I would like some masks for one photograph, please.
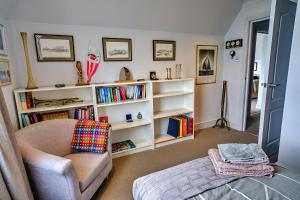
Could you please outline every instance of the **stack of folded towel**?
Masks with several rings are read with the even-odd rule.
[[[210,158],[215,168],[217,174],[221,175],[242,176],[272,176],[273,174],[274,168],[269,165],[269,160],[266,154],[258,144],[219,144],[217,149],[210,149],[208,152]]]

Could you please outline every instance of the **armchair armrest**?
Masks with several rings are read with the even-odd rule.
[[[35,192],[36,199],[80,199],[81,193],[79,186],[79,181],[74,169],[73,165],[71,160],[61,157],[49,154],[41,151],[30,146],[22,141],[18,140],[18,144],[21,150],[23,159],[24,162],[31,181],[32,186]]]
[[[24,143],[19,141],[18,143],[21,149],[22,155],[24,162],[34,167],[55,172],[62,175],[65,174],[66,171],[70,170],[71,164],[72,166],[72,161],[68,159],[46,153],[34,148]]]

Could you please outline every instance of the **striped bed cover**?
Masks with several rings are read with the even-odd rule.
[[[263,177],[257,178],[248,177],[237,180],[231,182],[214,189],[209,190],[189,199],[190,200],[270,200],[300,200],[300,173],[296,173],[288,170],[279,166],[275,166],[276,172],[273,178],[267,178]]]

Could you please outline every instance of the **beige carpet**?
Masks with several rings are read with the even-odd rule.
[[[242,133],[234,130],[228,131],[225,129],[216,129],[211,128],[202,130],[195,134],[195,140],[187,141],[159,148],[155,150],[151,150],[112,160],[114,168],[109,180],[103,183],[94,196],[93,200],[128,200],[132,199],[132,184],[135,179],[141,176],[170,167],[174,166],[181,163],[205,156],[207,156],[207,149],[214,147],[219,143],[226,143],[233,142],[246,143],[257,142],[257,137],[247,133]]]

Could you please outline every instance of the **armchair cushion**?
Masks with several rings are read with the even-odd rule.
[[[83,192],[94,180],[97,176],[101,174],[103,170],[110,161],[110,157],[108,153],[107,152],[103,154],[79,153],[70,154],[64,157],[71,160],[77,176],[79,180],[79,183],[81,192]]]
[[[74,151],[81,152],[86,152],[103,153],[107,152],[107,144],[110,125],[110,124],[106,123],[89,120],[80,120],[76,123],[75,127],[72,142],[72,148]]]

